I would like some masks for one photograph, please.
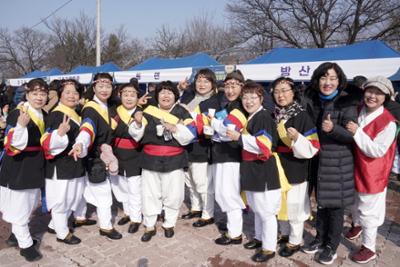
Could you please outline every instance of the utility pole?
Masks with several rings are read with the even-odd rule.
[[[100,35],[101,21],[100,17],[101,5],[101,0],[96,0],[97,2],[97,22],[96,41],[96,66],[100,66],[101,64],[101,52]]]

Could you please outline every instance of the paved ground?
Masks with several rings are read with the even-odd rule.
[[[217,227],[213,225],[200,229],[196,229],[191,226],[192,221],[179,220],[176,229],[176,235],[171,239],[165,239],[159,223],[157,235],[148,243],[141,242],[140,238],[143,232],[143,228],[136,234],[127,234],[127,226],[116,226],[117,229],[123,233],[123,239],[114,241],[101,237],[96,226],[75,229],[76,235],[82,239],[82,243],[75,246],[70,246],[57,242],[55,236],[45,232],[50,215],[44,215],[38,210],[31,219],[31,231],[34,236],[41,240],[40,247],[43,257],[40,261],[33,263],[26,262],[19,254],[18,248],[8,248],[4,241],[10,235],[10,226],[0,219],[0,266],[111,266],[185,266],[189,267],[196,266],[265,266],[265,264],[255,264],[249,259],[254,252],[246,250],[240,245],[224,247],[215,245],[213,241],[219,234]],[[400,182],[392,182],[387,196],[387,213],[384,225],[380,227],[377,243],[377,259],[364,266],[400,266],[400,260],[397,258],[400,254]],[[300,252],[288,259],[276,256],[267,266],[322,266],[314,261],[312,256]],[[361,266],[349,260],[349,255],[357,249],[360,241],[354,242],[343,240],[338,250],[338,258],[332,266]],[[245,225],[244,230],[246,236],[252,236],[252,213],[244,214]],[[307,222],[304,239],[308,241],[315,233],[312,226],[313,222]],[[115,208],[116,220],[122,215]],[[181,213],[185,213],[187,209],[185,205],[181,208]],[[223,221],[223,216],[219,213],[218,219]],[[350,227],[347,220],[346,228]]]

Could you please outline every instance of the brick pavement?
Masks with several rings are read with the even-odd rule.
[[[265,266],[265,264],[255,264],[250,259],[254,251],[245,250],[241,245],[223,247],[215,245],[213,241],[219,234],[217,227],[213,225],[200,229],[196,229],[191,226],[192,221],[188,221],[179,219],[176,228],[176,235],[171,239],[165,239],[159,222],[157,235],[148,243],[141,242],[140,238],[143,232],[143,228],[136,234],[127,234],[127,226],[115,226],[124,236],[121,240],[113,241],[99,235],[97,226],[83,227],[75,229],[76,235],[82,239],[82,244],[71,246],[56,242],[55,236],[45,232],[49,216],[41,214],[39,210],[34,215],[31,222],[31,233],[40,240],[40,247],[43,257],[40,261],[33,263],[26,262],[19,254],[18,249],[6,247],[4,240],[10,235],[10,226],[0,219],[0,266],[98,266],[159,266],[172,267],[183,266],[187,267],[198,266]],[[380,227],[377,243],[377,259],[364,266],[400,266],[400,260],[396,257],[400,256],[400,202],[399,183],[394,183],[395,191],[389,189],[387,200],[387,213],[384,225]],[[283,258],[277,255],[267,266],[323,266],[313,261],[313,256],[300,252],[289,258]],[[349,254],[355,251],[360,242],[350,242],[344,239],[338,249],[338,258],[332,266],[362,266],[349,260]],[[252,236],[252,213],[244,214],[244,232],[246,236]],[[306,223],[305,240],[309,241],[315,232],[311,223]],[[180,213],[188,212],[184,204]],[[219,211],[217,218],[222,218]],[[117,221],[122,214],[118,213]],[[345,226],[349,227],[348,220]],[[113,213],[117,215],[115,208]]]

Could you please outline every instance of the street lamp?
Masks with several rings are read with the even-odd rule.
[[[101,0],[97,0],[97,20],[96,43],[96,66],[100,66],[101,64],[101,52],[100,35],[100,28],[101,24],[100,15],[101,4]]]

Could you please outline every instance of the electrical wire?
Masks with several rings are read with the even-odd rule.
[[[49,18],[52,16],[58,11],[64,7],[68,4],[74,0],[69,0],[62,5],[53,11],[51,13],[33,26],[30,28],[32,29],[44,22]]]

